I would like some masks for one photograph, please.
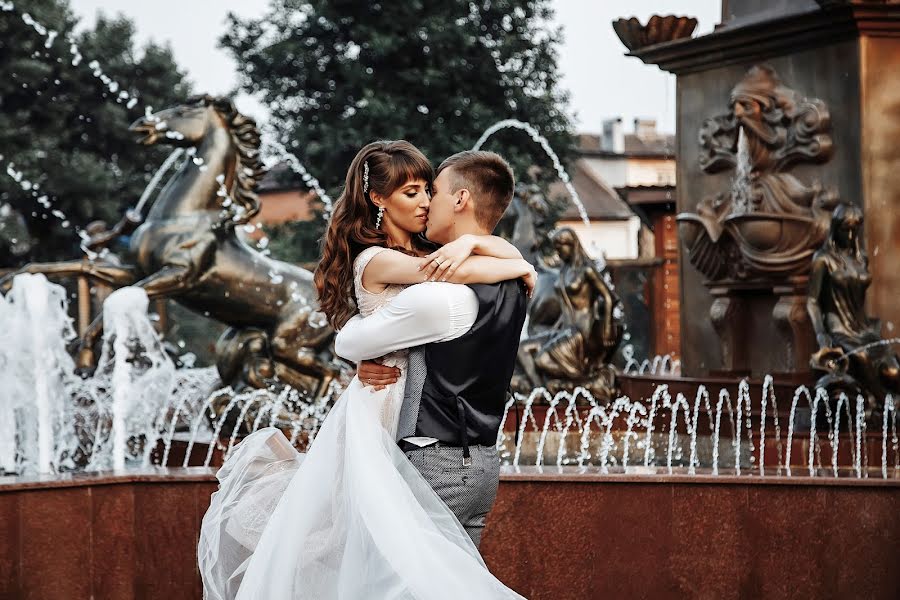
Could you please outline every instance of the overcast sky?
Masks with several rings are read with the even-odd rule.
[[[560,50],[559,64],[563,77],[563,87],[571,92],[570,110],[575,115],[578,131],[597,132],[605,118],[623,116],[628,130],[634,117],[655,117],[664,131],[673,132],[675,110],[674,77],[636,59],[623,56],[626,50],[613,31],[611,23],[615,18],[637,16],[643,23],[650,15],[675,13],[698,17],[699,24],[695,34],[711,31],[720,18],[720,0],[553,0],[557,23],[563,27],[564,42]],[[177,62],[188,74],[198,92],[224,93],[236,84],[236,66],[227,53],[216,45],[224,28],[226,15],[230,11],[246,17],[262,14],[270,0],[155,0],[148,2],[113,0],[72,0],[71,5],[85,25],[92,25],[99,10],[109,14],[121,12],[135,21],[141,42],[151,39],[171,44]],[[261,120],[265,118],[265,109],[251,98],[239,97],[237,101],[239,108]]]

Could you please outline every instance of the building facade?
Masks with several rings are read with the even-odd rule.
[[[573,202],[563,214],[558,225],[574,228],[587,252],[606,262],[625,306],[626,316],[636,357],[672,354],[677,357],[680,349],[679,283],[677,229],[675,221],[675,136],[658,132],[654,119],[635,119],[632,132],[625,133],[621,117],[604,121],[602,133],[578,135],[577,157],[571,173],[572,183],[585,208],[590,224],[585,224]],[[561,186],[552,191],[565,193]]]

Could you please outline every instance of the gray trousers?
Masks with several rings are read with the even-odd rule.
[[[480,546],[481,536],[487,515],[494,503],[498,491],[500,464],[496,446],[470,445],[471,465],[463,467],[462,460],[463,455],[462,448],[439,445],[432,445],[424,448],[407,451],[406,455],[440,497],[457,517],[476,546]]]

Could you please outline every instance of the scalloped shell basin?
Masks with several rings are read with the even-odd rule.
[[[820,243],[818,236],[810,235],[817,229],[817,222],[812,218],[798,215],[763,213],[750,213],[739,215],[734,215],[725,219],[725,224],[742,246],[746,245],[759,252],[770,252],[786,253],[807,251]]]

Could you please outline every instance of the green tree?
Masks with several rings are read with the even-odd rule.
[[[264,17],[245,19],[230,14],[231,23],[221,41],[240,64],[241,88],[258,95],[271,109],[271,123],[286,146],[300,158],[328,191],[337,192],[355,151],[371,140],[404,138],[419,146],[435,163],[455,152],[470,148],[485,129],[500,119],[515,118],[532,123],[550,142],[551,146],[565,159],[573,145],[566,110],[567,94],[560,89],[556,50],[561,33],[549,24],[552,13],[549,0],[502,0],[475,2],[464,0],[413,0],[409,2],[358,2],[351,0],[273,0]],[[498,132],[485,147],[499,152],[509,159],[521,179],[530,165],[551,166],[543,151],[520,130]]]
[[[10,266],[29,260],[73,258],[80,254],[73,225],[83,226],[92,220],[104,218],[111,226],[128,206],[136,202],[153,173],[169,152],[162,148],[137,146],[126,127],[143,113],[148,105],[160,109],[184,99],[190,92],[184,73],[178,69],[169,48],[151,43],[139,51],[135,48],[133,23],[123,17],[100,17],[93,29],[74,34],[77,21],[66,0],[16,0],[14,10],[0,12],[0,108],[0,165],[11,163],[28,180],[39,185],[38,191],[24,189],[10,177],[0,173],[0,205],[9,204],[25,217],[27,229],[36,243],[28,254],[16,257],[0,248],[0,266]],[[92,74],[94,59],[107,76],[140,99],[129,109],[126,101],[117,102],[107,85]],[[46,29],[57,32],[51,44],[22,18],[27,14]],[[70,51],[70,39],[75,42],[84,58],[75,66]],[[66,228],[52,210],[59,210],[71,222]],[[52,198],[50,208],[37,200],[45,194]]]
[[[323,211],[317,210],[313,219],[309,221],[291,221],[271,226],[266,226],[264,230],[269,240],[267,246],[273,258],[295,263],[311,264],[317,262],[321,254],[320,249],[320,241],[325,232],[323,216]]]

